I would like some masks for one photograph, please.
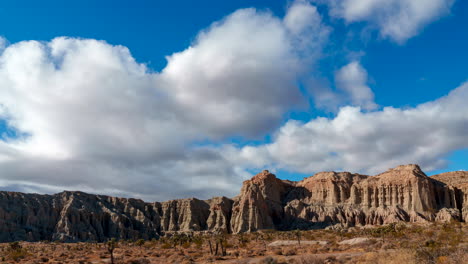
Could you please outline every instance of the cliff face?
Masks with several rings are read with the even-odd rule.
[[[157,212],[157,204],[151,204],[135,199],[127,199],[96,195],[92,195],[80,192],[64,192],[53,195],[41,195],[4,192],[0,192],[0,220],[4,224],[0,226],[0,241],[29,240],[63,240],[67,241],[80,240],[87,240],[100,241],[110,237],[127,238],[133,238],[137,237],[148,238],[157,236],[160,231],[160,218]]]
[[[448,172],[432,176],[431,178],[444,184],[450,186],[454,186],[451,188],[455,188],[455,193],[457,200],[457,207],[461,209],[461,217],[463,221],[468,222],[468,171],[456,171],[452,172]]]
[[[304,226],[311,228],[318,225],[326,226],[336,224],[341,224],[349,226],[360,225],[374,225],[385,224],[397,221],[407,221],[411,222],[435,220],[439,211],[443,208],[455,210],[444,210],[444,217],[438,217],[442,220],[458,219],[459,217],[454,187],[442,185],[426,176],[416,164],[397,167],[386,172],[375,176],[366,176],[344,172],[340,173],[331,172],[319,173],[296,184],[295,188],[304,188],[305,196],[298,198],[292,197],[285,205],[287,216],[291,219],[290,224],[287,228],[300,228]],[[451,216],[446,216],[448,211]]]
[[[427,177],[417,165],[404,165],[375,176],[368,176],[346,172],[322,172],[298,182],[284,181],[265,171],[244,182],[240,193],[236,198],[216,197],[209,200],[185,199],[162,202],[147,203],[137,199],[130,199],[88,194],[80,192],[64,192],[52,195],[27,194],[11,192],[0,192],[0,241],[30,240],[103,241],[112,237],[125,239],[156,238],[164,233],[196,231],[249,232],[261,229],[297,229],[320,228],[336,225],[348,226],[363,225],[377,225],[400,221],[416,222],[421,221],[433,221],[468,220],[468,172],[453,172]]]

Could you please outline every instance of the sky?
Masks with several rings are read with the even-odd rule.
[[[468,169],[468,66],[468,2],[457,0],[370,0],[181,1],[117,0],[48,1],[4,0],[0,8],[0,190],[51,193],[69,190],[138,198],[150,201],[192,197],[235,196],[244,181],[266,168],[282,179],[299,180],[320,171],[348,171],[374,175],[401,164],[417,163],[429,175],[448,171]]]

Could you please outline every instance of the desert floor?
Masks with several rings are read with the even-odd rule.
[[[170,234],[157,240],[146,241],[142,240],[133,241],[124,240],[101,243],[67,243],[46,241],[38,242],[17,242],[0,244],[0,263],[111,263],[110,250],[114,247],[113,253],[114,263],[281,263],[396,263],[400,264],[419,263],[468,263],[468,224],[458,222],[445,224],[395,224],[377,227],[355,228],[331,230],[289,231],[284,232],[271,230],[267,230],[246,234],[233,235],[200,233],[186,234]]]

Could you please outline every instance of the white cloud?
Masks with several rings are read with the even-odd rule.
[[[298,0],[293,2],[288,8],[286,15],[282,21],[292,36],[292,44],[302,60],[313,60],[321,55],[323,45],[328,39],[328,37],[332,29],[322,22],[322,18],[315,6],[311,5],[308,1],[302,0]]]
[[[185,138],[191,132],[181,128],[181,124],[169,114],[170,108],[164,98],[168,96],[154,88],[155,76],[147,73],[145,66],[135,62],[126,48],[119,46],[113,46],[94,40],[83,40],[63,38],[57,38],[47,44],[34,41],[21,42],[8,47],[1,56],[0,81],[1,79],[0,102],[3,110],[1,115],[8,120],[8,124],[19,131],[31,135],[24,138],[9,140],[10,146],[31,155],[62,159],[66,159],[75,155],[108,157],[130,152],[141,153],[140,146],[154,146],[144,155],[155,155],[159,152],[166,154],[170,149],[182,148],[178,140],[168,140],[173,136],[178,135]]]
[[[381,36],[386,38],[390,38],[399,43],[403,43],[408,39],[418,34],[425,26],[441,17],[448,15],[455,0],[339,0],[321,1],[317,1],[329,5],[331,15],[336,17],[343,18],[349,23],[361,21],[367,21],[379,29]]]
[[[170,198],[193,196],[204,198],[214,195],[235,195],[241,183],[249,174],[219,153],[218,149],[196,147],[196,141],[217,140],[236,135],[253,136],[262,135],[279,124],[285,111],[297,106],[303,99],[297,86],[298,78],[313,61],[302,57],[305,53],[317,55],[325,34],[321,33],[322,27],[300,25],[303,30],[291,31],[292,21],[286,26],[284,21],[268,12],[259,12],[253,9],[239,10],[201,32],[191,47],[168,57],[168,66],[160,73],[151,72],[144,64],[137,63],[126,47],[110,45],[102,41],[60,37],[49,42],[25,41],[10,45],[0,52],[0,119],[5,119],[10,129],[18,131],[19,136],[0,141],[0,184],[3,188],[27,191],[34,190],[52,192],[62,189],[77,189],[91,192],[140,197],[150,200],[162,200]],[[299,39],[311,46],[315,52],[307,52],[306,45],[297,50],[293,44]],[[315,19],[310,23],[320,23],[319,15],[308,4],[303,7],[314,11]],[[305,28],[317,28],[318,39],[311,30]]]
[[[368,80],[368,76],[367,72],[361,65],[358,61],[353,61],[339,69],[335,74],[335,82],[338,89],[345,92],[350,99],[351,103],[355,106],[359,106],[367,110],[374,110],[377,106],[374,102],[374,95],[371,89],[367,84]]]
[[[304,81],[304,85],[313,96],[315,107],[321,109],[335,113],[343,106],[358,106],[366,110],[375,110],[378,106],[374,101],[374,93],[368,85],[368,73],[357,60],[354,60],[334,72],[334,88],[327,80],[318,78],[310,78]]]
[[[311,66],[311,60],[319,54],[324,41],[328,35],[328,29],[321,24],[321,19],[315,8],[309,4],[302,3],[293,5],[288,11],[284,22],[268,12],[259,12],[254,9],[239,10],[202,32],[191,47],[168,57],[168,64],[162,73],[162,79],[179,105],[183,106],[182,112],[188,119],[207,129],[206,133],[219,136],[234,132],[249,136],[259,136],[277,126],[285,110],[293,105],[300,106],[306,103],[297,86],[298,77]]]
[[[231,146],[226,148],[225,152],[226,158],[248,167],[264,168],[280,168],[303,173],[311,173],[319,171],[343,169],[348,171],[374,174],[400,164],[415,163],[421,164],[424,169],[428,171],[440,168],[446,165],[444,158],[447,154],[459,149],[468,148],[468,106],[466,102],[468,95],[468,82],[453,90],[448,96],[408,109],[402,109],[387,107],[381,111],[371,112],[363,112],[357,107],[343,107],[334,119],[317,118],[305,123],[292,120],[288,122],[278,131],[271,144],[256,146],[248,146],[238,149]]]

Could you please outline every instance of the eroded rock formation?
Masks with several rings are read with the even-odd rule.
[[[454,186],[451,188],[455,188],[455,193],[457,200],[457,208],[462,209],[457,213],[460,213],[463,221],[468,222],[468,171],[456,171],[452,172],[448,172],[432,176],[431,178],[449,186]]]
[[[199,200],[194,198],[150,203],[137,199],[120,198],[67,191],[52,195],[27,194],[12,192],[0,192],[0,241],[28,240],[103,241],[113,237],[127,239],[152,239],[169,232],[220,231],[232,233],[249,232],[264,229],[306,229],[333,226],[379,225],[399,221],[415,222],[434,221],[468,220],[468,172],[453,172],[427,177],[417,165],[403,165],[374,176],[369,176],[344,172],[322,172],[298,182],[281,180],[266,170],[244,182],[240,194],[234,198],[218,197],[207,200]]]

